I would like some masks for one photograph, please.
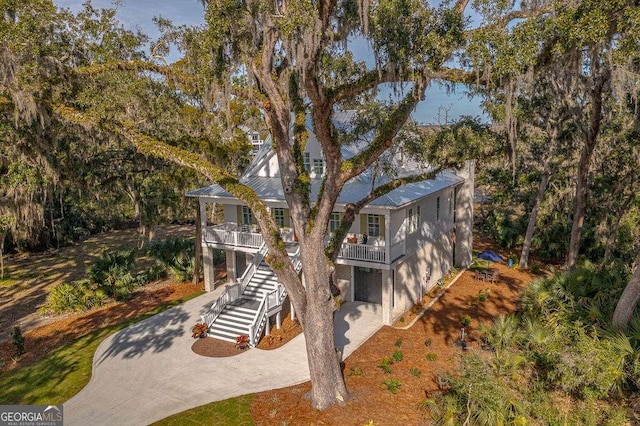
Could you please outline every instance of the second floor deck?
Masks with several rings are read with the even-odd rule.
[[[338,257],[338,262],[352,261],[383,264],[387,265],[406,254],[403,240],[392,245],[383,239],[371,237],[365,239],[351,234],[342,243]],[[235,250],[249,252],[257,251],[263,244],[263,237],[259,229],[255,226],[244,225],[240,226],[234,223],[225,223],[217,225],[203,227],[202,236],[204,245],[220,249]],[[296,243],[296,238],[292,229],[284,228],[280,232],[285,243]],[[328,236],[325,243],[329,241]]]

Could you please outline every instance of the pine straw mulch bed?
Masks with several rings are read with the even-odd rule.
[[[532,274],[508,268],[503,264],[492,263],[491,267],[499,269],[500,279],[495,283],[475,281],[472,272],[466,271],[446,292],[413,326],[405,330],[385,326],[344,361],[345,382],[353,397],[346,405],[332,407],[322,412],[315,410],[304,396],[310,389],[310,382],[295,386],[256,394],[250,407],[256,425],[300,425],[304,424],[327,425],[364,425],[372,421],[376,425],[429,425],[428,413],[418,405],[439,389],[437,375],[455,369],[461,349],[456,344],[459,340],[462,316],[468,315],[472,319],[467,340],[470,350],[479,350],[478,325],[489,323],[497,316],[513,312],[516,308],[522,290],[533,278]],[[391,365],[392,373],[386,374],[378,366],[384,357],[391,357],[396,350],[402,351],[402,360]],[[391,393],[383,384],[387,379],[398,380],[401,384],[397,394]],[[489,290],[489,298],[483,303],[473,302],[481,290]],[[410,369],[418,369],[422,372],[417,378]]]
[[[25,344],[25,353],[18,358],[12,357],[14,350],[11,340],[6,340],[0,343],[0,371],[28,366],[46,357],[50,351],[98,329],[118,324],[149,312],[165,304],[202,291],[202,284],[180,283],[174,280],[165,280],[144,286],[133,293],[131,299],[125,302],[115,302],[97,309],[81,313],[69,314],[48,319],[48,323],[24,332]]]

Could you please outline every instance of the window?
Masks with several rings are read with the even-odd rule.
[[[251,225],[253,221],[252,213],[248,206],[242,206],[242,224],[245,225]]]
[[[414,208],[409,208],[407,213],[408,221],[408,232],[411,233],[417,231],[420,225],[420,219],[421,209],[419,205]]]
[[[458,188],[455,188],[454,193],[454,198],[453,205],[454,203],[453,210],[453,218],[454,224],[456,221],[456,208],[457,204]]]
[[[322,175],[324,171],[324,168],[323,159],[313,159],[313,172],[317,175]]]
[[[439,221],[440,219],[440,197],[437,197],[436,202],[436,221]]]
[[[308,172],[312,171],[311,170],[310,155],[309,151],[304,153],[303,161],[304,169]]]
[[[376,237],[380,236],[380,219],[379,215],[376,215],[371,214],[367,215],[367,231],[368,235],[372,237]]]
[[[335,230],[339,227],[340,223],[340,214],[337,212],[332,212],[330,217],[329,224],[329,231],[331,232],[335,232]]]
[[[274,216],[276,224],[281,228],[285,228],[285,224],[284,217],[285,219],[284,213],[284,209],[282,208],[274,208],[273,211]]]

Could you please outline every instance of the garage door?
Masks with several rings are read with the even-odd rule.
[[[382,304],[382,274],[380,270],[368,268],[354,267],[354,284],[355,300],[369,303]]]

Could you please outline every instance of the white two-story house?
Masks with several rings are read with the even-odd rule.
[[[341,292],[340,297],[345,302],[359,301],[378,305],[383,322],[389,325],[410,308],[454,266],[465,267],[471,263],[473,214],[474,162],[467,160],[462,170],[444,170],[433,179],[404,185],[377,199],[362,209],[343,243],[336,264],[336,283]],[[205,286],[210,292],[214,281],[214,269],[211,261],[213,248],[226,251],[228,281],[237,282],[215,303],[206,319],[216,337],[231,340],[239,334],[249,334],[255,344],[273,315],[280,325],[279,311],[286,292],[262,260],[265,254],[260,230],[249,208],[240,200],[232,196],[217,184],[191,191],[188,195],[199,199],[202,221],[202,244],[204,256]],[[282,187],[276,154],[268,137],[240,181],[252,187],[268,207],[276,221],[295,263],[296,241]],[[359,200],[370,192],[372,185],[380,185],[389,179],[380,170],[375,177],[373,168],[346,184],[332,214],[329,227],[332,231],[338,226],[345,204]],[[324,171],[324,163],[318,142],[311,132],[304,155],[304,163],[311,176],[311,201],[318,192]],[[398,155],[386,161],[394,163],[397,175],[418,174],[424,167]],[[224,221],[213,224],[206,220],[211,204],[223,205]],[[357,147],[343,148],[344,157],[352,156]]]

